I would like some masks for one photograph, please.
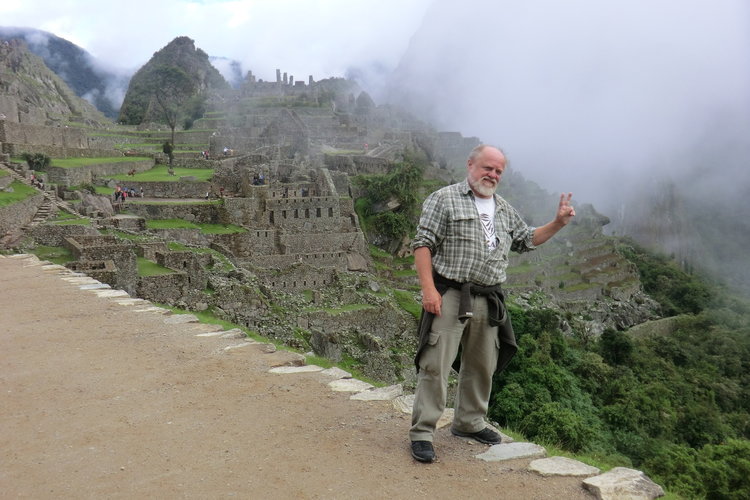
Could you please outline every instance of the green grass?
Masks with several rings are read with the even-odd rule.
[[[81,218],[77,215],[72,214],[64,211],[59,211],[53,218],[49,219],[49,222],[58,222],[68,220],[72,220],[74,219],[77,220]]]
[[[394,289],[393,292],[396,301],[400,307],[414,316],[415,319],[419,320],[422,309],[421,305],[415,300],[414,295],[410,292],[403,290]]]
[[[75,260],[69,250],[63,247],[47,246],[43,246],[39,245],[30,252],[34,254],[41,260],[45,260],[55,264],[62,265]]]
[[[68,219],[49,221],[55,225],[78,225],[87,226],[91,224],[91,220],[84,218],[72,218]]]
[[[8,206],[21,201],[38,193],[37,190],[19,181],[13,181],[9,187],[13,189],[14,192],[0,191],[0,207]]]
[[[194,176],[198,182],[204,182],[208,181],[213,177],[214,169],[198,169],[178,167],[173,168],[175,175],[169,175],[168,166],[164,165],[158,165],[148,171],[136,173],[133,177],[126,174],[118,176],[113,176],[114,179],[122,181],[133,182],[177,182],[181,176]]]
[[[142,257],[137,257],[138,274],[143,277],[164,275],[171,274],[175,273],[175,271],[162,266],[152,261]]]
[[[416,277],[417,275],[416,271],[411,269],[406,269],[402,270],[397,270],[393,271],[393,276],[397,278],[412,277]]]
[[[506,274],[509,275],[527,273],[535,269],[534,265],[530,263],[525,263],[527,264],[523,264],[516,266],[509,266],[506,270]]]
[[[205,234],[230,234],[246,232],[246,229],[232,224],[225,225],[217,224],[198,224],[180,219],[153,219],[145,221],[147,229],[198,229]]]
[[[152,159],[148,157],[121,157],[111,157],[89,158],[77,158],[51,159],[51,166],[66,168],[74,168],[92,165],[119,163],[142,161],[152,161]]]
[[[371,257],[375,258],[388,259],[392,259],[393,256],[389,253],[371,244],[370,243],[369,248]]]
[[[10,175],[10,173],[3,169],[0,169],[0,177],[4,177]]]
[[[307,308],[304,310],[308,312],[321,311],[325,312],[328,314],[333,315],[337,315],[342,314],[348,312],[371,309],[375,308],[375,306],[368,304],[349,304],[338,308]]]
[[[580,283],[578,284],[564,287],[562,290],[566,292],[572,292],[594,288],[602,285],[594,283]]]
[[[224,201],[220,199],[214,200],[200,200],[200,201],[193,199],[182,200],[178,200],[174,199],[166,201],[155,201],[151,200],[147,201],[142,200],[137,197],[135,198],[128,198],[127,203],[133,203],[141,205],[205,205],[220,204]]]
[[[207,234],[228,234],[243,233],[248,231],[242,227],[231,224],[226,225],[216,224],[197,224],[200,228],[202,233]]]

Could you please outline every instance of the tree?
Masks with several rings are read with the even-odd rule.
[[[51,161],[50,157],[42,153],[23,153],[21,156],[33,170],[43,171],[50,165]]]
[[[178,67],[163,65],[153,72],[151,86],[154,100],[171,131],[171,144],[175,145],[175,129],[180,119],[185,113],[184,107],[195,91],[194,83],[186,72]]]
[[[633,346],[632,342],[626,333],[607,328],[600,337],[599,344],[601,355],[609,365],[625,365],[630,364],[632,360]]]
[[[169,160],[169,164],[172,165],[173,161],[173,144],[166,140],[162,146],[162,151],[168,156]]]

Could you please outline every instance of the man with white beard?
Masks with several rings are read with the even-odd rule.
[[[455,402],[455,415],[451,430],[454,435],[471,438],[486,444],[500,444],[501,436],[485,424],[494,372],[505,368],[517,349],[511,323],[506,311],[501,285],[505,280],[509,251],[526,252],[545,242],[571,221],[576,212],[570,204],[572,194],[562,195],[554,219],[541,227],[529,227],[514,208],[495,192],[506,166],[505,154],[496,147],[481,144],[470,153],[467,163],[467,177],[463,182],[445,187],[433,193],[425,200],[416,235],[413,242],[416,269],[421,285],[423,310],[419,328],[419,346],[416,358],[417,384],[410,433],[412,456],[420,462],[433,462],[436,458],[432,441],[436,425],[445,408],[449,372],[461,347],[460,367]]]

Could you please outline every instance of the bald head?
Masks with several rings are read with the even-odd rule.
[[[489,198],[493,196],[502,175],[506,167],[507,160],[502,150],[496,147],[483,144],[474,148],[471,152],[467,161],[467,180],[475,195],[482,198]]]

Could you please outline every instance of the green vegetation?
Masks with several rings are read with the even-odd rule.
[[[9,187],[12,188],[12,192],[6,191],[0,191],[0,207],[6,206],[25,200],[25,199],[38,193],[35,189],[19,181],[13,181]]]
[[[144,161],[152,161],[152,159],[148,157],[123,157],[110,157],[88,158],[55,158],[51,160],[51,165],[56,167],[67,168],[75,168],[92,165],[96,165],[131,162]]]
[[[178,229],[183,228],[196,229],[200,229],[203,234],[230,234],[246,232],[246,229],[232,224],[223,225],[219,224],[204,224],[194,223],[181,219],[151,219],[146,221],[146,227],[149,229]]]
[[[523,309],[508,305],[520,349],[507,370],[495,378],[489,416],[501,425],[521,432],[530,440],[586,456],[609,466],[621,465],[640,468],[662,485],[687,498],[747,498],[750,484],[750,303],[713,289],[694,276],[686,274],[668,260],[628,245],[624,253],[635,261],[645,285],[660,300],[665,311],[683,313],[671,320],[669,329],[654,325],[654,334],[647,334],[648,324],[639,326],[639,335],[607,329],[596,342],[564,334],[560,328],[562,320],[556,312],[542,308]]]
[[[209,181],[213,175],[213,169],[192,169],[180,167],[173,168],[174,175],[170,175],[168,166],[164,165],[158,165],[148,171],[136,173],[133,177],[125,174],[118,176],[113,176],[113,178],[119,181],[133,183],[142,181],[143,182],[173,182],[178,180],[182,176],[191,176],[195,177],[197,181],[202,182]]]
[[[413,231],[419,206],[419,189],[426,164],[426,159],[414,156],[409,156],[401,163],[394,166],[388,174],[378,175],[357,176],[353,180],[354,184],[364,191],[365,195],[355,202],[355,208],[360,218],[363,228],[368,232],[377,234],[388,240],[393,241],[399,240]],[[399,206],[393,210],[383,210],[382,207],[388,202],[396,202]]]
[[[35,170],[44,171],[49,166],[51,161],[50,157],[42,153],[24,153],[21,155],[31,169]]]
[[[91,225],[91,221],[89,219],[85,218],[73,217],[75,218],[69,218],[62,220],[53,220],[48,222],[57,225],[78,225],[87,226]]]
[[[645,290],[662,305],[664,315],[669,316],[682,313],[697,313],[704,309],[710,300],[711,292],[707,285],[697,277],[689,274],[680,269],[675,262],[666,257],[650,253],[635,244],[621,244],[618,250],[638,266],[640,277]]]
[[[138,274],[143,277],[173,274],[175,271],[162,266],[152,261],[142,257],[137,257]]]
[[[315,307],[305,308],[305,311],[311,312],[314,311],[322,311],[328,314],[333,315],[337,315],[349,312],[370,309],[374,308],[374,306],[369,304],[347,304],[337,308],[319,308]]]
[[[177,199],[170,199],[161,201],[153,200],[142,200],[137,197],[135,198],[128,198],[127,204],[152,205],[217,205],[222,204],[222,200],[218,199],[214,200]],[[120,213],[128,213],[124,211]]]
[[[419,320],[422,309],[421,304],[414,298],[414,294],[408,291],[395,289],[393,291],[396,301],[400,307],[410,313],[415,319]]]
[[[58,265],[62,265],[75,260],[72,254],[68,249],[62,247],[38,245],[30,252],[34,254],[41,260],[48,261]]]

